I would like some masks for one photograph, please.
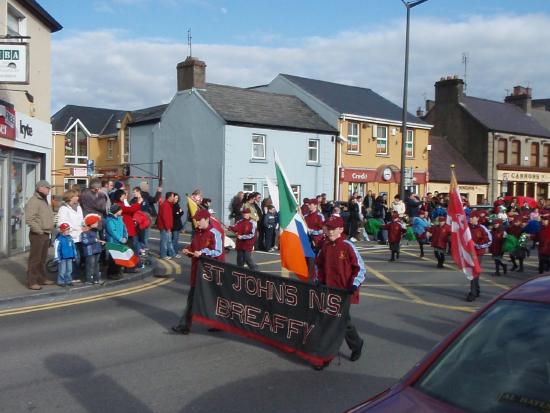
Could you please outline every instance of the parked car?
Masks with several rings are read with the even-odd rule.
[[[446,338],[393,387],[348,411],[350,413],[412,412],[433,413],[438,412],[519,413],[550,412],[550,276],[542,276],[528,281],[502,294],[471,317],[465,323]]]

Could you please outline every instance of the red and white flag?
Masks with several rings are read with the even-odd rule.
[[[463,206],[454,170],[451,170],[451,177],[447,215],[447,222],[451,227],[452,232],[451,239],[451,249],[452,257],[456,264],[464,273],[467,279],[471,280],[479,277],[481,270],[465,212]]]

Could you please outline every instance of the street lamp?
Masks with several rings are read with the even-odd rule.
[[[408,81],[408,71],[409,49],[409,38],[410,16],[410,10],[418,5],[419,5],[429,0],[423,0],[409,1],[401,0],[405,6],[407,10],[406,35],[405,63],[404,76],[403,106],[402,119],[402,138],[401,159],[401,163],[400,167],[401,171],[400,188],[399,192],[402,200],[405,200],[405,168],[406,150],[407,128],[407,103]]]

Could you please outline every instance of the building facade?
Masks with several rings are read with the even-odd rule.
[[[34,0],[1,0],[0,5],[0,46],[3,58],[0,70],[0,149],[0,256],[7,256],[25,251],[29,246],[28,229],[25,224],[24,207],[29,197],[33,195],[36,182],[42,179],[50,179],[51,169],[51,125],[50,121],[51,87],[51,34],[62,29],[61,25]]]
[[[259,87],[255,89],[288,94],[296,96],[306,104],[328,123],[339,131],[339,137],[335,150],[336,167],[335,172],[335,199],[346,200],[355,192],[363,196],[369,189],[378,194],[384,193],[391,197],[399,193],[399,184],[401,179],[402,109],[370,89],[283,74],[279,74],[269,85]],[[428,137],[431,125],[408,113],[407,121],[408,133],[406,145],[406,157],[404,177],[408,190],[422,195],[426,194],[428,177]]]
[[[212,199],[212,205],[218,216],[226,223],[229,219],[229,207],[232,199],[239,191],[250,192],[257,191],[265,197],[269,195],[266,177],[276,182],[273,152],[277,152],[286,169],[287,174],[298,201],[322,193],[332,193],[334,189],[334,148],[337,131],[325,122],[296,97],[205,83],[204,63],[189,57],[183,64],[178,65],[178,91],[169,105],[133,112],[130,127],[130,164],[150,164],[163,160],[163,188],[168,191],[174,191],[183,196],[197,188],[201,189],[206,197]]]
[[[504,103],[468,96],[463,93],[464,81],[455,77],[443,78],[435,84],[435,103],[424,118],[434,125],[433,134],[447,137],[448,141],[489,184],[488,191],[489,202],[494,201],[498,195],[525,196],[548,199],[549,195],[550,173],[550,131],[542,126],[529,112],[531,108],[531,91],[521,87],[514,88],[513,94],[507,97]]]
[[[82,189],[87,186],[91,177],[99,177],[107,179],[125,179],[127,174],[128,152],[128,131],[129,111],[71,105],[67,105],[58,111],[52,118],[53,137],[52,176],[53,194],[59,196],[67,189],[77,184]]]

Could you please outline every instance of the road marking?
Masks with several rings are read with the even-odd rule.
[[[365,263],[365,268],[374,275],[374,276],[403,294],[413,301],[421,303],[425,301],[404,287],[385,276],[380,272]]]
[[[109,299],[111,298],[124,296],[141,292],[172,282],[174,279],[159,279],[136,287],[132,287],[125,289],[82,298],[53,303],[23,307],[13,309],[0,310],[0,317],[36,312],[82,304]]]
[[[476,307],[456,306],[435,303],[429,302],[419,302],[399,297],[390,296],[379,294],[368,293],[364,292],[360,292],[360,296],[361,295],[368,297],[381,299],[394,301],[398,301],[416,304],[446,309],[454,311],[459,311],[463,312],[472,313],[478,310],[480,308]]]
[[[159,255],[156,253],[149,253],[156,258],[157,258],[157,262],[161,264],[166,270],[166,274],[181,274],[181,266],[176,261],[168,260],[161,259]]]
[[[271,260],[273,261],[269,261],[261,262],[257,263],[257,265],[267,265],[269,264],[280,263],[280,260]]]

